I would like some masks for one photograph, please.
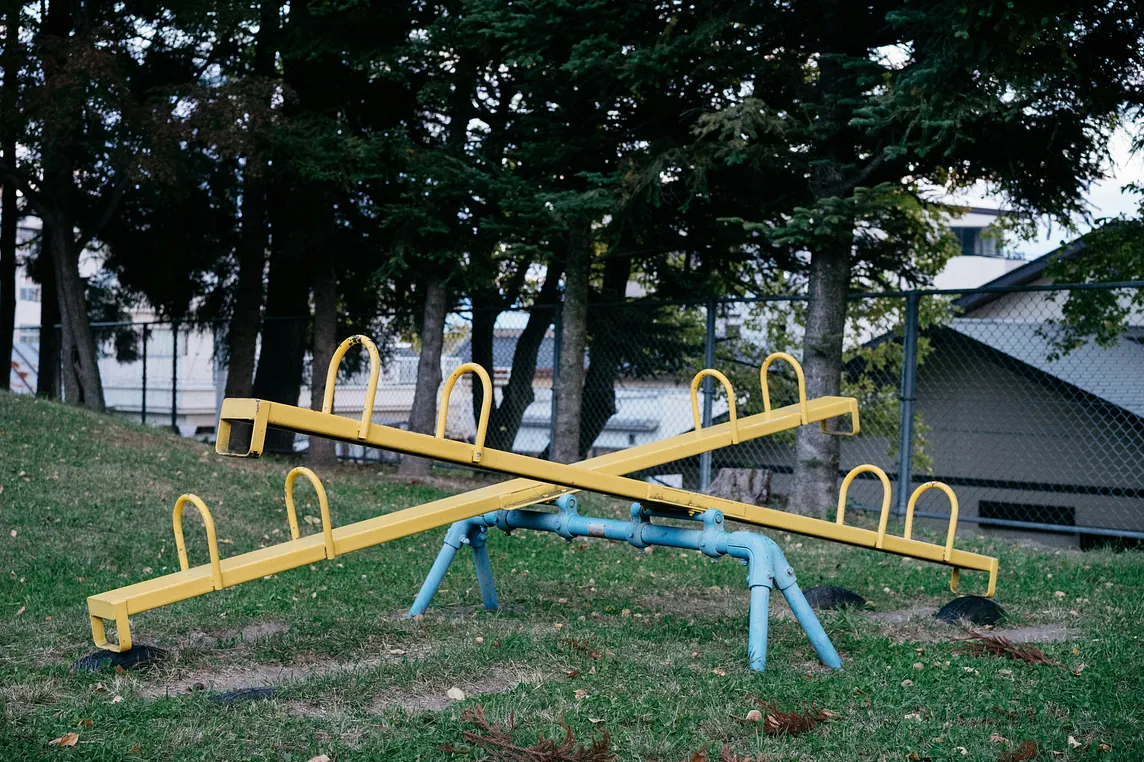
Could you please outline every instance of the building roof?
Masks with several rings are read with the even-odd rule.
[[[1050,323],[1034,323],[989,319],[957,318],[948,326],[951,330],[1132,413],[1144,417],[1144,384],[1140,384],[1140,373],[1144,366],[1144,332],[1135,332],[1120,336],[1115,345],[1105,348],[1090,339],[1059,358],[1049,359],[1054,353],[1053,339],[1060,334],[1060,328]]]
[[[995,288],[1000,289],[1018,287],[1028,285],[1043,277],[1045,270],[1052,261],[1059,258],[1072,258],[1084,250],[1085,245],[1082,239],[1078,238],[1026,263],[979,287],[983,289]],[[954,300],[954,304],[967,312],[992,302],[1005,295],[1005,292],[987,292],[983,293],[968,293]]]

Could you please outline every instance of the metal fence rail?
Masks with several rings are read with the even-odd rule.
[[[860,398],[863,434],[842,442],[840,475],[859,463],[875,463],[909,488],[896,490],[898,512],[915,485],[936,478],[957,488],[965,523],[1085,546],[1112,538],[1144,540],[1144,315],[1130,314],[1114,334],[1099,341],[1071,330],[1062,307],[1072,297],[1097,290],[1124,298],[1144,283],[949,290],[927,290],[851,296],[845,342],[844,393]],[[582,415],[584,456],[589,457],[677,435],[693,427],[688,381],[699,368],[716,367],[728,374],[735,388],[740,416],[761,411],[757,367],[769,352],[786,351],[800,357],[804,296],[771,296],[752,299],[693,302],[650,301],[594,305],[590,311]],[[206,438],[213,436],[226,370],[219,352],[226,325],[184,327],[152,322],[98,325],[105,352],[101,365],[109,408],[135,420]],[[494,422],[507,450],[545,455],[551,440],[560,352],[560,308],[545,307],[485,315],[461,312],[449,316],[442,365],[444,377],[462,362],[489,357],[495,389]],[[675,486],[706,490],[723,468],[769,470],[775,503],[784,504],[794,470],[793,435],[752,442],[659,467],[642,475]],[[406,423],[412,402],[418,355],[413,342],[390,336],[374,420],[393,425]],[[39,360],[34,327],[22,326],[9,387],[18,394],[34,391]],[[452,438],[469,438],[475,431],[472,391],[466,379],[452,398],[447,429]],[[350,372],[339,383],[337,410],[352,415],[363,402],[365,378]],[[727,404],[723,390],[709,378],[703,382],[702,424],[725,420]],[[793,398],[793,379],[779,363],[772,374],[772,394],[783,403]],[[850,491],[856,508],[880,503],[875,484],[859,479]],[[926,496],[918,507],[918,517],[943,517],[946,509]],[[342,458],[379,458],[378,452],[340,444]],[[493,337],[473,335],[473,326],[492,323]],[[309,390],[303,386],[299,402],[309,404]],[[385,315],[369,321],[385,328]]]

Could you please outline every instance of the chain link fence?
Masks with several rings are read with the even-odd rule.
[[[910,491],[928,480],[945,481],[958,493],[961,523],[1068,544],[1137,543],[1144,536],[1144,317],[1132,308],[1135,286],[1074,288],[1042,286],[957,292],[921,291],[852,297],[848,310],[842,393],[859,398],[862,434],[842,440],[840,475],[861,462],[883,467],[895,484],[894,509],[903,514]],[[805,299],[793,296],[701,303],[638,302],[592,305],[589,317],[581,423],[581,451],[588,457],[662,439],[694,429],[689,380],[700,367],[716,367],[732,379],[740,416],[761,412],[758,368],[773,350],[800,355]],[[176,428],[182,435],[212,438],[227,371],[220,352],[226,326],[182,327],[154,323],[99,325],[104,355],[101,364],[108,408],[137,421]],[[467,360],[484,364],[495,381],[488,445],[546,458],[553,438],[554,384],[559,383],[560,307],[539,307],[529,310],[450,314],[441,362],[443,376]],[[793,431],[671,463],[637,475],[673,486],[706,490],[724,469],[749,469],[767,476],[771,502],[784,506],[795,468]],[[386,345],[374,421],[404,427],[412,406],[419,356],[417,339],[388,331],[385,316],[370,319]],[[19,328],[10,387],[16,393],[33,393],[39,360],[36,327]],[[446,431],[453,438],[472,439],[478,402],[468,376],[454,389]],[[1097,291],[1105,304],[1118,304],[1116,325],[1091,336],[1066,304]],[[364,403],[366,371],[359,359],[339,376],[334,412],[355,417]],[[700,394],[703,423],[727,420],[725,393],[706,380]],[[859,478],[849,491],[856,509],[879,510],[882,498],[878,481]],[[794,373],[777,362],[769,380],[776,406],[796,399]],[[919,500],[917,516],[945,521],[949,507],[932,491]],[[394,462],[398,456],[340,443],[342,458]],[[304,380],[298,402],[308,407],[311,395]],[[307,442],[299,436],[294,449],[304,451]]]

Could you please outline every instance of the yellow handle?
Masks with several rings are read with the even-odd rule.
[[[334,545],[331,520],[326,492],[321,482],[314,472],[308,468],[299,466],[291,470],[286,477],[285,488],[285,498],[292,539],[297,540],[300,536],[293,495],[293,487],[295,479],[300,475],[306,477],[314,488],[318,498],[324,537],[325,550],[327,559],[332,559],[336,556]]]
[[[836,523],[840,526],[844,525],[845,511],[848,490],[852,482],[861,473],[874,473],[882,483],[883,491],[882,505],[875,547],[879,549],[883,547],[890,511],[891,495],[891,486],[887,474],[880,468],[871,464],[864,464],[856,467],[847,474],[841,486],[838,503]]]
[[[352,347],[360,344],[366,348],[370,357],[370,371],[364,408],[358,433],[358,439],[366,439],[368,435],[374,408],[380,370],[380,357],[375,343],[369,338],[363,335],[354,335],[341,342],[332,357],[328,368],[322,408],[323,413],[333,413],[334,390],[338,369],[345,354]]]
[[[457,367],[446,379],[442,396],[442,403],[438,414],[435,437],[443,440],[445,432],[450,395],[457,380],[466,373],[472,372],[478,376],[481,382],[483,391],[482,402],[472,456],[472,462],[476,463],[480,461],[486,436],[493,398],[492,383],[487,371],[477,363],[471,362],[466,362]]]
[[[718,380],[726,391],[729,408],[729,417],[731,425],[731,444],[738,444],[738,433],[735,395],[731,384],[727,377],[718,370],[710,369],[703,369],[696,374],[691,383],[691,399],[694,421],[694,427],[697,432],[701,429],[701,418],[697,396],[698,386],[702,379],[709,376]]]
[[[177,553],[182,571],[188,571],[189,565],[182,526],[182,519],[183,507],[189,501],[198,509],[207,533],[208,544],[214,589],[219,590],[224,588],[215,527],[211,514],[202,499],[193,494],[184,494],[176,501],[173,512],[173,527],[175,536]]]
[[[908,502],[905,522],[904,539],[910,539],[912,534],[913,517],[917,501],[924,492],[933,489],[937,489],[945,493],[949,501],[951,510],[950,520],[944,552],[943,559],[948,562],[951,557],[954,544],[959,508],[955,493],[948,485],[937,481],[931,481],[920,485],[912,494]],[[952,584],[956,586],[957,578],[957,570],[955,569]]]
[[[793,356],[784,352],[775,352],[767,357],[760,368],[760,381],[764,406],[764,412],[769,413],[771,409],[771,405],[767,377],[768,370],[773,361],[779,359],[786,361],[794,370],[797,375],[801,424],[806,425],[809,421],[809,417],[804,374],[800,364]]]

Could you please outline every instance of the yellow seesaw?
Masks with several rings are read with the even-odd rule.
[[[602,484],[594,477],[615,477],[815,422],[830,434],[852,434],[860,430],[857,400],[846,397],[829,397],[807,400],[801,368],[792,356],[779,352],[767,358],[760,371],[765,412],[738,419],[730,382],[718,370],[704,369],[692,380],[691,391],[695,430],[659,441],[596,457],[571,467],[483,447],[492,402],[492,386],[486,370],[470,362],[458,367],[446,380],[435,438],[371,423],[380,367],[379,356],[372,340],[356,335],[341,343],[329,365],[322,412],[259,400],[237,399],[224,400],[216,448],[221,454],[261,455],[267,426],[277,426],[331,438],[528,476],[341,527],[333,528],[326,496],[316,476],[306,469],[295,469],[287,476],[286,497],[292,540],[225,559],[220,558],[213,521],[206,505],[195,495],[184,495],[177,501],[173,518],[181,571],[88,597],[88,606],[94,642],[101,649],[119,652],[131,649],[130,615],[438,527],[495,510],[527,507],[582,488],[627,496],[648,486],[631,478]],[[362,418],[357,421],[332,414],[337,369],[347,350],[361,343],[370,354],[370,373]],[[443,439],[449,396],[458,379],[467,371],[478,375],[484,390],[475,446]],[[292,485],[300,473],[315,485],[322,511],[322,535],[299,537],[293,506]],[[728,393],[730,421],[701,429],[697,393],[699,382],[708,375],[718,379]],[[765,377],[771,364],[779,358],[793,365],[799,380],[800,398],[798,404],[772,410]],[[182,536],[182,508],[189,501],[199,512],[206,527],[210,564],[190,568]],[[712,507],[734,506],[727,514],[739,518],[749,506],[677,490],[671,490],[650,500],[667,505],[677,495],[689,496],[687,506],[696,511]],[[232,422],[252,423],[250,446],[244,453],[229,453]],[[827,431],[827,420],[850,414],[852,432]],[[957,551],[956,561],[967,568],[983,568],[973,555]],[[108,641],[103,620],[114,620],[119,642]],[[863,534],[851,534],[853,544],[868,545]],[[818,521],[772,511],[777,516],[806,521]],[[850,532],[863,533],[869,530],[846,528]],[[795,521],[803,530],[813,526]],[[560,478],[547,473],[554,468]]]

